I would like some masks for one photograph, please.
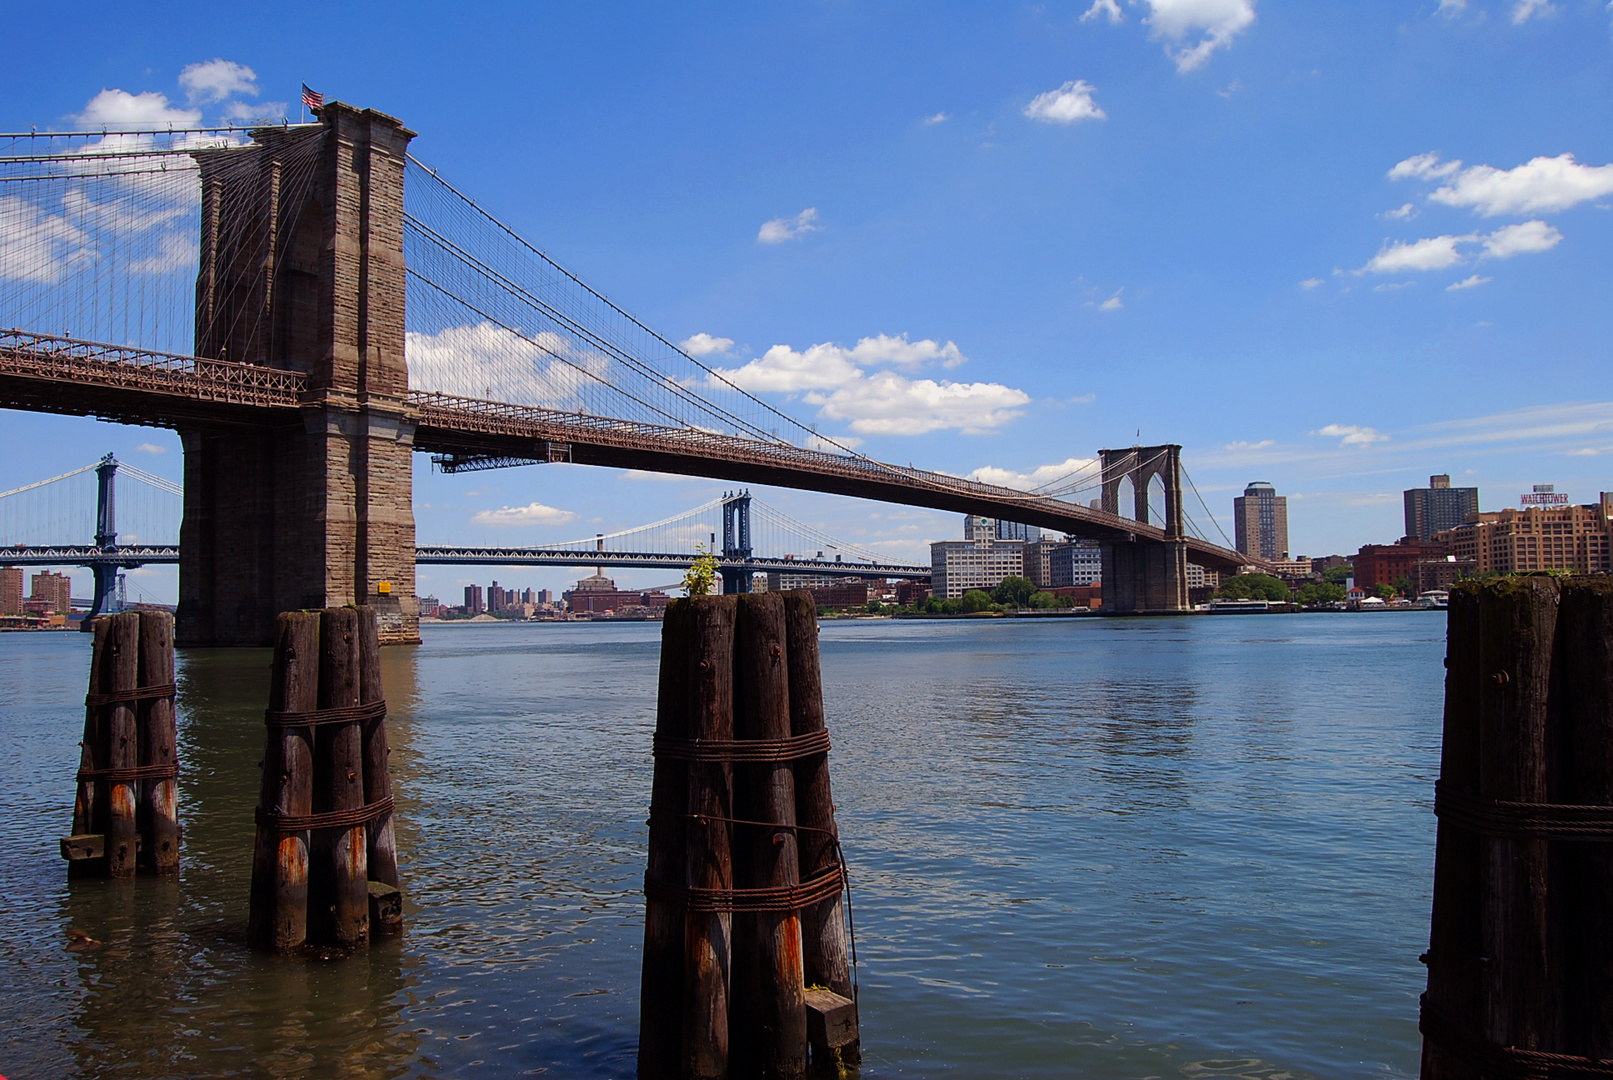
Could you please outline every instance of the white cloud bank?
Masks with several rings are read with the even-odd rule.
[[[738,368],[716,370],[722,378],[749,392],[783,394],[818,408],[818,419],[843,422],[858,435],[919,435],[944,429],[976,435],[998,429],[1016,419],[1031,399],[1026,392],[997,383],[969,383],[913,377],[904,373],[935,365],[951,369],[967,361],[955,343],[925,339],[911,342],[906,335],[865,337],[850,349],[833,343],[818,343],[799,351],[787,345],[776,345]]]
[[[679,342],[678,347],[688,355],[696,357],[714,354],[725,354],[730,351],[735,343],[733,339],[714,336],[701,331]]]
[[[238,95],[257,96],[256,74],[250,67],[220,58],[189,65],[181,71],[178,82],[187,94],[187,100],[191,102],[216,103]]]
[[[1230,46],[1234,38],[1257,21],[1254,0],[1145,0],[1151,12],[1142,20],[1150,27],[1152,39],[1166,41],[1165,52],[1176,63],[1179,74],[1202,67],[1215,51]]]
[[[1522,165],[1506,170],[1487,165],[1464,166],[1460,160],[1442,162],[1436,153],[1425,153],[1400,161],[1387,173],[1390,179],[1444,180],[1443,184],[1428,196],[1430,200],[1451,206],[1468,208],[1485,217],[1560,211],[1613,193],[1613,165],[1591,166],[1578,163],[1571,152],[1552,157],[1539,156]]]
[[[1088,120],[1106,120],[1106,114],[1093,100],[1095,88],[1083,80],[1071,80],[1056,89],[1038,95],[1024,108],[1023,115],[1038,122],[1068,125]]]
[[[1370,427],[1354,425],[1343,425],[1334,423],[1310,432],[1311,436],[1335,437],[1340,439],[1340,446],[1364,446],[1379,442],[1388,441],[1390,437]]]
[[[768,220],[760,227],[757,238],[759,242],[767,244],[776,244],[799,239],[808,233],[822,230],[823,226],[817,222],[818,210],[814,207],[808,207],[792,218],[781,217]]]
[[[1442,270],[1469,261],[1463,246],[1480,245],[1483,249],[1480,257],[1502,259],[1518,255],[1544,252],[1556,246],[1563,238],[1561,232],[1543,221],[1534,220],[1500,228],[1489,234],[1444,235],[1409,241],[1386,242],[1380,250],[1358,273],[1395,273]]]
[[[1076,474],[1095,473],[1101,471],[1099,459],[1069,458],[1062,462],[1040,465],[1029,471],[1020,471],[992,466],[983,466],[970,472],[966,478],[976,481],[1027,491],[1051,485],[1058,481],[1074,478]]]
[[[1116,0],[1094,0],[1086,12],[1080,17],[1080,21],[1085,22],[1094,20],[1101,17],[1106,18],[1109,23],[1116,24],[1124,21],[1124,15]]]
[[[1556,8],[1547,0],[1516,0],[1511,10],[1511,20],[1514,25],[1521,25],[1534,17],[1542,17],[1556,13]]]
[[[522,507],[507,506],[494,510],[481,510],[472,517],[473,524],[498,528],[543,525],[555,525],[568,523],[578,518],[576,513],[534,502]]]

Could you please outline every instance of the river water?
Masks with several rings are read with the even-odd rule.
[[[1400,1077],[1417,1073],[1416,998],[1424,979],[1442,683],[1443,615],[1407,614],[825,623],[821,637],[834,789],[853,882],[866,1077]],[[12,1080],[65,1077],[628,1077],[634,1073],[646,812],[659,624],[425,626],[422,647],[384,651],[408,933],[347,960],[275,960],[246,951],[245,917],[269,652],[192,650],[179,656],[185,871],[177,881],[69,882],[55,848],[69,823],[88,656],[87,634],[0,634],[0,1073]]]

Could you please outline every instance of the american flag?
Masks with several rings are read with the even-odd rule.
[[[311,89],[304,83],[302,87],[302,105],[316,112],[324,106],[324,95]]]

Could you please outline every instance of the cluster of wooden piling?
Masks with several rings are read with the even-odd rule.
[[[180,832],[176,806],[177,762],[174,686],[173,617],[166,611],[109,614],[94,620],[92,658],[71,835],[60,842],[71,875],[133,877],[139,869],[165,875],[179,872]]]
[[[289,953],[307,944],[351,949],[364,946],[372,935],[401,932],[402,916],[392,812],[385,702],[381,682],[377,619],[369,606],[282,613],[277,624],[250,897],[249,937],[256,948]]]
[[[1613,579],[1527,576],[1459,585],[1450,596],[1443,752],[1435,805],[1439,815],[1427,988],[1422,1005],[1424,1080],[1566,1076],[1613,1076],[1613,872]]]
[[[812,1061],[857,1059],[856,1012],[842,896],[844,873],[831,799],[819,662],[816,609],[810,592],[695,597],[668,605],[663,632],[646,884],[646,921],[638,1069],[640,1078],[799,1077]]]

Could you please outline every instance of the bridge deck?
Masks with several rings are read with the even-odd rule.
[[[939,473],[690,428],[666,427],[434,393],[410,392],[406,404],[416,421],[415,448],[432,452],[484,454],[636,469],[819,491],[961,513],[979,513],[1083,537],[1112,541],[1166,539],[1162,529],[1075,503]],[[306,374],[244,363],[183,356],[16,330],[0,330],[0,407],[96,416],[115,421],[161,426],[183,423],[297,423],[296,411],[311,398]],[[1190,561],[1212,568],[1231,569],[1260,560],[1195,538],[1186,540]]]

